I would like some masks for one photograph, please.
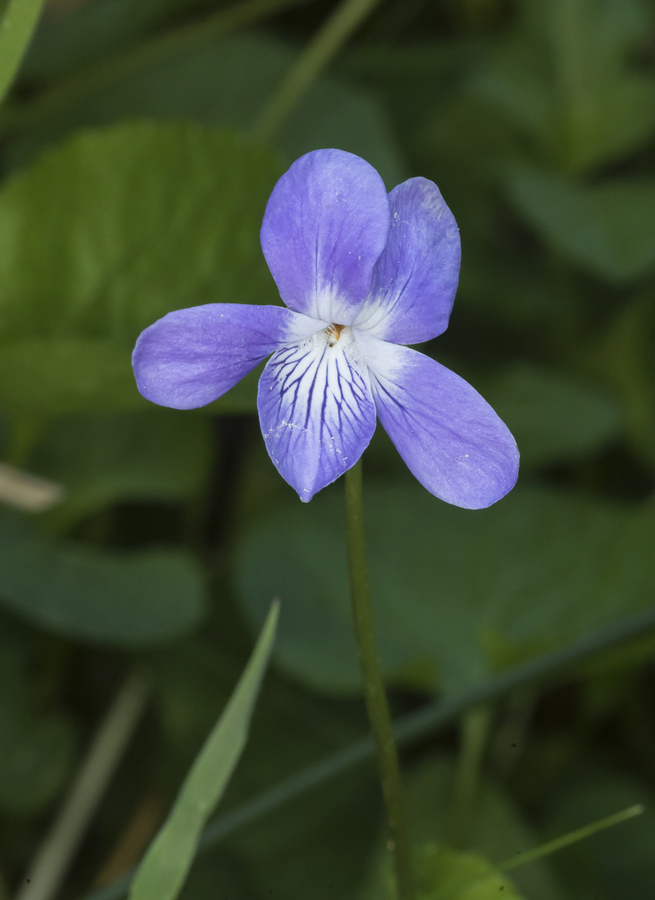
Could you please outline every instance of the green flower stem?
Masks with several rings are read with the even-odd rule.
[[[449,841],[455,848],[465,845],[469,825],[475,805],[480,776],[481,767],[492,718],[492,710],[489,705],[473,707],[465,713],[461,720],[461,746],[454,781],[449,824]]]
[[[139,675],[133,673],[125,681],[100,725],[51,829],[35,857],[23,885],[15,900],[50,900],[57,892],[90,822],[121,759],[125,749],[138,723],[147,701],[148,689]]]
[[[37,25],[45,0],[10,0],[0,23],[0,104],[13,82]]]
[[[396,746],[376,647],[373,618],[369,594],[366,561],[362,495],[362,466],[361,460],[345,475],[348,556],[352,606],[356,637],[363,678],[366,703],[375,742],[390,833],[390,846],[394,855],[399,900],[410,900],[414,897],[411,863],[411,855],[407,832],[404,801]]]
[[[644,813],[644,805],[638,804],[557,838],[529,851],[517,854],[496,867],[501,871],[508,871],[526,865],[589,837],[601,831]]]
[[[254,133],[257,138],[267,141],[274,136],[287,117],[321,71],[380,0],[343,0],[306,47],[279,86],[269,103],[265,108],[254,128]]]

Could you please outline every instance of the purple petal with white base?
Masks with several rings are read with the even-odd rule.
[[[401,344],[423,342],[446,331],[457,288],[461,256],[459,231],[453,215],[445,203],[437,186],[427,179],[416,177],[399,185],[390,193],[391,223],[387,244],[373,271],[373,280],[369,294],[353,324],[378,338]]]
[[[374,168],[357,156],[343,151],[328,149],[309,153],[297,160],[276,184],[267,205],[261,231],[262,250],[284,301],[290,308],[316,318],[345,325],[352,322],[369,290],[373,267],[386,244],[390,220],[389,203],[384,183]]]
[[[160,405],[180,409],[189,409],[204,406],[219,398],[275,350],[291,341],[305,339],[328,324],[304,316],[282,307],[233,304],[211,304],[171,312],[143,331],[136,343],[132,359],[138,389],[145,398]]]
[[[298,493],[305,502],[355,464],[370,441],[376,426],[376,416],[367,369],[350,353],[354,343],[351,329],[345,329],[333,347],[324,333],[275,353],[266,365],[259,384],[258,405],[261,428],[269,455],[281,475]]]
[[[380,341],[367,335],[358,335],[358,344],[371,372],[371,385],[379,419],[410,470],[428,491],[447,502],[463,508],[475,509],[488,507],[504,496],[514,486],[518,475],[519,453],[511,433],[486,401],[464,380],[432,359],[409,348]]]

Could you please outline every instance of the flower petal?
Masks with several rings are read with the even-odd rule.
[[[380,421],[411,471],[426,489],[450,504],[469,509],[486,508],[501,498],[514,486],[518,476],[519,454],[513,436],[488,403],[462,378],[428,357],[409,348],[380,341],[368,335],[357,334],[357,342],[371,371],[371,385]]]
[[[355,464],[369,443],[375,429],[376,417],[367,369],[351,355],[352,332],[345,328],[335,346],[330,346],[324,334],[278,351],[267,363],[259,383],[258,406],[262,431],[269,455],[281,475],[298,493],[301,500],[308,501],[318,492]]]
[[[372,286],[369,294],[353,324],[356,328],[365,330],[376,337],[396,343],[417,343],[433,338],[446,330],[458,283],[461,253],[458,227],[437,186],[428,179],[417,177],[400,184],[390,193],[391,223],[387,244],[374,269]]]
[[[384,183],[374,168],[357,156],[340,150],[326,149],[309,153],[297,160],[279,180],[268,201],[261,230],[262,250],[285,303],[293,309],[319,319],[346,325],[352,322],[369,289],[373,267],[385,245],[389,228],[389,203]]]
[[[219,398],[259,364],[264,358],[289,341],[306,338],[327,324],[298,314],[282,307],[233,304],[211,304],[171,312],[143,331],[136,343],[132,359],[138,389],[145,398],[160,405],[181,409],[188,409],[203,406]]]

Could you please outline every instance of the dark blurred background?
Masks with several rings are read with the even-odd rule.
[[[514,492],[490,510],[470,512],[447,507],[416,484],[380,428],[364,458],[371,578],[382,659],[396,716],[474,689],[498,672],[607,629],[652,606],[655,572],[655,2],[645,0],[381,0],[273,134],[263,139],[256,126],[285,74],[336,7],[332,1],[50,0],[0,121],[0,438],[5,462],[61,486],[64,498],[38,513],[4,487],[0,534],[0,898],[16,892],[109,705],[134,666],[147,678],[151,698],[58,896],[77,899],[136,865],[237,679],[273,595],[283,599],[280,633],[248,748],[223,805],[226,810],[367,733],[349,616],[340,483],[302,507],[267,458],[256,421],[255,376],[205,410],[185,413],[156,408],[138,397],[129,356],[140,330],[171,309],[211,302],[280,303],[257,244],[268,192],[289,163],[312,148],[336,147],[359,154],[378,169],[389,189],[414,174],[435,180],[459,223],[464,251],[460,287],[447,334],[420,348],[463,375],[489,400],[516,436],[522,455],[521,477]],[[496,861],[636,802],[646,803],[647,814],[514,874],[525,900],[651,900],[655,895],[655,635],[646,628],[638,637],[535,684],[527,682],[489,706],[480,739],[481,785],[459,841]],[[374,898],[382,809],[373,767],[363,765],[229,836],[200,857],[182,897],[186,900]],[[453,770],[466,727],[451,725],[407,748],[403,756],[417,841],[446,836]]]

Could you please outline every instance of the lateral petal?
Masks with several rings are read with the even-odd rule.
[[[371,289],[353,324],[356,328],[364,330],[378,338],[402,344],[418,343],[432,338],[446,331],[458,284],[461,254],[459,231],[454,217],[434,182],[417,176],[399,185],[390,193],[391,221],[387,243],[374,268]]]
[[[350,153],[334,149],[312,151],[297,160],[277,183],[268,201],[261,230],[261,247],[282,298],[289,307],[304,314],[344,325],[351,324],[369,290],[373,267],[385,246],[389,227],[389,203],[384,183],[374,168],[362,159]]]
[[[351,355],[352,335],[347,328],[333,347],[323,334],[277,351],[268,362],[259,382],[258,405],[261,428],[269,455],[282,477],[298,492],[300,499],[306,502],[356,463],[370,441],[376,427],[376,416],[367,369]]]
[[[145,398],[160,405],[180,409],[189,409],[203,406],[219,398],[270,354],[290,341],[303,339],[326,327],[325,323],[301,315],[283,307],[234,304],[210,304],[171,312],[144,330],[137,340],[132,359],[138,389]]]
[[[357,334],[357,340],[371,373],[371,386],[379,419],[410,470],[426,489],[444,501],[463,508],[475,509],[489,507],[512,489],[518,477],[519,453],[513,436],[488,403],[462,378],[430,358],[409,348],[384,342],[370,336]]]

